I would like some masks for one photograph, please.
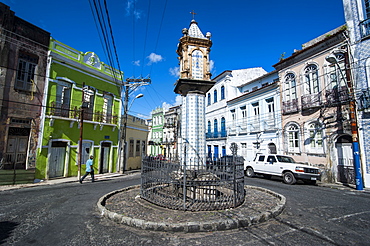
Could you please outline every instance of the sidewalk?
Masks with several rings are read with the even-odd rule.
[[[25,188],[35,187],[39,186],[50,185],[65,183],[78,183],[78,181],[77,177],[66,177],[64,178],[58,178],[54,179],[46,180],[36,183],[21,184],[15,185],[8,185],[0,186],[0,191],[13,190]],[[118,173],[112,173],[98,174],[94,175],[96,181],[103,180],[107,180],[121,177],[141,172],[139,171],[141,170],[134,170],[130,171],[126,171],[124,174]],[[87,176],[84,180],[83,182],[91,182],[91,177]]]

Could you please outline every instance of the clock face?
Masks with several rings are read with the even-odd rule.
[[[192,78],[195,79],[203,79],[203,53],[199,50],[194,50],[192,54]]]

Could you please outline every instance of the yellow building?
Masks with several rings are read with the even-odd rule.
[[[125,170],[141,169],[141,165],[142,157],[146,155],[146,146],[148,134],[149,133],[148,126],[146,120],[130,115],[128,115],[127,120],[127,127],[126,138],[128,149],[126,154],[127,158],[127,163],[124,169]]]

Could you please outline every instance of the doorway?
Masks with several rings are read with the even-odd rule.
[[[99,174],[106,173],[108,172],[109,156],[111,144],[112,143],[104,142],[101,145],[101,151],[99,167]]]
[[[354,170],[353,163],[353,156],[352,141],[351,136],[347,135],[345,135],[338,138],[336,144],[335,143],[337,155],[337,180],[340,182],[344,183],[355,184]]]
[[[67,142],[57,141],[53,141],[51,145],[50,157],[49,164],[49,178],[63,177],[64,176],[65,164],[65,158],[66,154]]]

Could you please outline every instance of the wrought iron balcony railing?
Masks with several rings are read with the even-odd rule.
[[[340,87],[334,88],[330,90],[326,90],[325,94],[326,98],[326,102],[329,106],[338,104],[339,103],[348,102],[349,98],[348,89],[346,86],[342,86]]]
[[[293,100],[282,102],[282,114],[287,114],[294,113],[298,112],[298,99],[293,99]]]
[[[307,95],[303,95],[301,99],[302,101],[302,108],[303,110],[320,107],[321,103],[321,98],[320,94],[311,94]]]

